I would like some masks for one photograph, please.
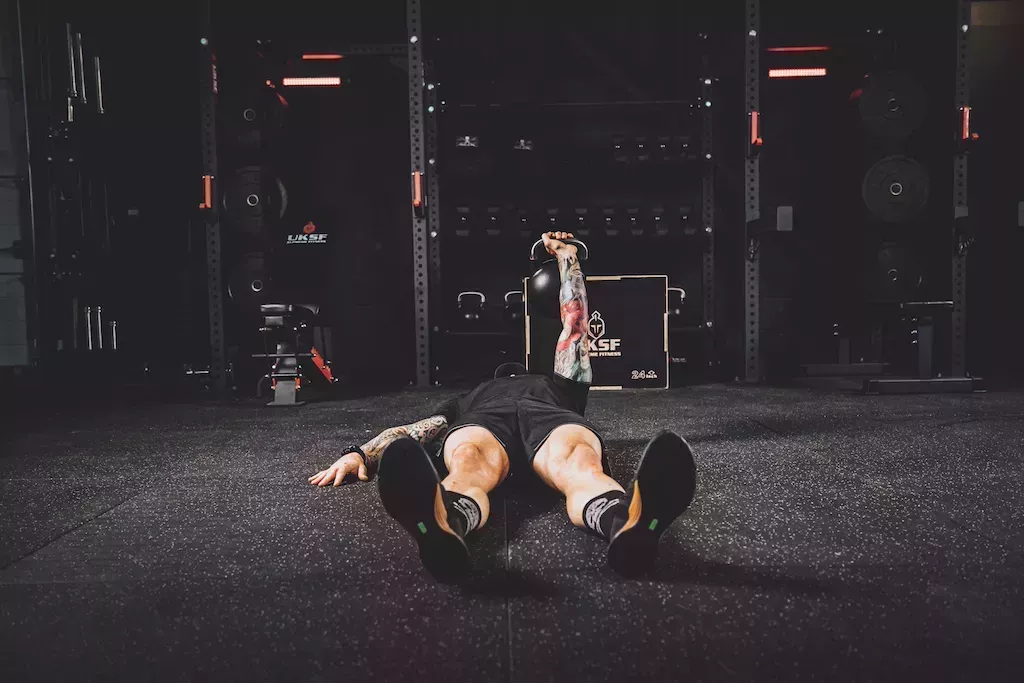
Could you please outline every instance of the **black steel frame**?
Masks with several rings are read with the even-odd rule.
[[[427,213],[422,205],[412,207],[413,274],[414,286],[416,366],[416,386],[423,388],[431,385],[430,343],[431,339],[430,316],[428,237]],[[426,178],[426,156],[424,134],[424,106],[425,74],[424,69],[421,0],[407,0],[409,113],[410,131],[411,170],[413,180],[419,173],[420,183]]]
[[[749,152],[745,161],[745,174],[744,295],[744,379],[748,382],[758,382],[761,376],[759,338],[760,312],[760,268],[759,253],[760,239],[751,228],[760,217],[759,174],[759,160],[754,147],[748,145]],[[751,129],[751,119],[759,114],[759,92],[760,70],[759,66],[760,40],[760,0],[747,0],[745,11],[745,57],[744,62],[745,106],[748,134]]]
[[[441,241],[438,158],[439,151],[438,140],[438,90],[432,62],[427,61],[425,65],[426,89],[425,139],[427,162],[426,178],[427,226],[429,230],[429,306],[431,326],[431,348],[436,350],[441,342],[441,332],[444,328],[443,315],[444,309],[441,284]],[[430,360],[434,386],[439,384],[438,373],[440,368],[434,361]]]
[[[214,43],[212,33],[212,0],[205,0],[200,4],[199,29],[200,106],[201,116],[201,170],[203,185],[203,199],[202,208],[206,224],[207,288],[210,346],[210,390],[216,397],[224,397],[227,389],[227,366],[224,315],[224,291],[221,250],[221,230],[216,188],[217,169],[216,104],[218,87]]]
[[[967,263],[972,234],[969,229],[968,190],[967,170],[968,162],[965,147],[970,140],[966,140],[954,158],[953,224],[954,234],[952,261],[952,358],[951,373],[953,377],[968,377],[966,346]],[[969,107],[968,47],[971,19],[971,9],[969,0],[957,0],[956,44],[957,56],[955,96],[955,114],[959,116],[965,107]]]
[[[713,106],[702,106],[701,154],[704,158],[704,171],[702,177],[702,222],[707,236],[706,249],[702,257],[702,278],[704,322],[708,336],[707,344],[712,347],[712,356],[707,357],[709,361],[715,362],[714,351],[716,301],[715,296],[715,229],[714,200],[715,160],[713,156]],[[713,102],[713,79],[707,54],[702,57],[701,102]]]
[[[421,0],[406,0],[408,44],[372,44],[350,45],[341,50],[346,54],[408,57],[408,69],[411,177],[418,173],[426,188],[426,211],[421,207],[412,207],[413,229],[413,262],[416,338],[416,384],[420,387],[430,386],[432,377],[430,353],[431,310],[440,311],[440,303],[430,301],[431,281],[435,283],[435,290],[440,291],[440,252],[437,173],[431,172],[436,165],[437,141],[435,116],[424,118],[424,69]],[[207,282],[211,357],[210,362],[211,391],[218,396],[224,396],[227,388],[227,364],[224,319],[224,289],[221,250],[221,231],[215,182],[218,168],[216,128],[217,84],[216,62],[212,31],[212,0],[202,0],[199,11],[199,42],[202,180],[204,184],[204,200],[201,204],[206,224]],[[434,90],[428,90],[428,99],[436,108]],[[428,238],[428,225],[433,231]]]

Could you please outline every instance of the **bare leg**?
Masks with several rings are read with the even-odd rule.
[[[564,425],[554,430],[538,452],[533,463],[534,469],[546,483],[562,493],[566,499],[566,508],[573,525],[584,527],[583,512],[587,503],[602,494],[611,491],[623,492],[623,487],[603,472],[601,464],[601,442],[594,433],[579,425]]]
[[[445,490],[459,493],[474,499],[481,511],[480,527],[484,525],[488,519],[490,510],[488,494],[504,480],[509,471],[509,460],[500,442],[487,430],[481,427],[469,426],[458,429],[450,435],[445,444],[444,459],[450,474],[441,482]]]

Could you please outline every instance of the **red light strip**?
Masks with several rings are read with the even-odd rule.
[[[827,46],[788,46],[784,47],[774,47],[766,48],[766,52],[779,53],[798,53],[821,52],[829,51],[831,48]]]
[[[341,86],[342,82],[340,77],[286,77],[282,79],[282,85],[289,87],[300,87],[304,86],[311,87],[336,87]]]
[[[816,67],[814,68],[782,68],[770,69],[768,74],[770,79],[783,78],[799,78],[822,77],[827,75],[827,69],[823,67]]]
[[[307,61],[314,60],[339,60],[343,59],[343,55],[334,53],[310,53],[302,55],[302,59]]]
[[[965,106],[961,108],[962,116],[961,138],[964,140],[970,139],[970,114],[971,106]]]
[[[760,146],[763,142],[759,134],[759,111],[751,111],[751,145]]]

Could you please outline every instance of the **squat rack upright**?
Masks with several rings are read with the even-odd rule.
[[[760,96],[761,0],[745,0],[744,101],[748,136],[744,178],[744,295],[743,354],[744,380],[750,383],[759,383],[763,376],[760,342],[760,240],[765,230],[761,218],[759,153],[761,145]],[[967,150],[974,138],[970,128],[968,65],[968,48],[971,19],[970,0],[951,0],[956,6],[956,24],[949,27],[955,34],[956,64],[955,77],[955,115],[959,125],[957,150],[952,159],[953,183],[951,278],[953,303],[950,347],[952,353],[951,378],[941,383],[946,389],[956,391],[971,390],[974,384],[968,380],[966,336],[967,259],[976,234],[968,211]],[[886,391],[885,386],[899,393],[931,380],[924,378],[915,380],[872,380],[870,389]]]
[[[406,0],[407,43],[403,45],[385,44],[350,45],[338,50],[343,54],[380,55],[407,55],[410,144],[410,170],[412,224],[416,365],[416,386],[425,387],[431,385],[430,346],[431,336],[430,315],[430,282],[440,276],[440,250],[437,229],[428,234],[428,221],[436,226],[439,215],[437,179],[433,169],[436,145],[435,116],[424,117],[424,90],[426,85],[423,55],[422,0]],[[201,191],[199,207],[205,220],[206,244],[206,262],[211,390],[215,396],[224,397],[227,391],[227,346],[225,336],[224,283],[219,202],[216,198],[218,169],[216,120],[218,88],[215,37],[213,33],[212,8],[213,0],[202,0],[199,9],[199,62],[201,142]],[[431,88],[427,98],[433,97]]]

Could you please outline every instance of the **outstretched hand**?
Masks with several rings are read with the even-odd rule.
[[[348,475],[355,475],[359,481],[369,481],[368,471],[361,456],[357,453],[350,453],[342,457],[328,468],[310,477],[308,481],[312,485],[321,487],[331,485],[337,487],[343,484]]]
[[[563,240],[568,240],[574,237],[572,233],[554,231],[545,233],[541,237],[544,245],[548,253],[553,256],[557,256],[561,254],[567,253],[576,254],[576,245],[567,245]]]

